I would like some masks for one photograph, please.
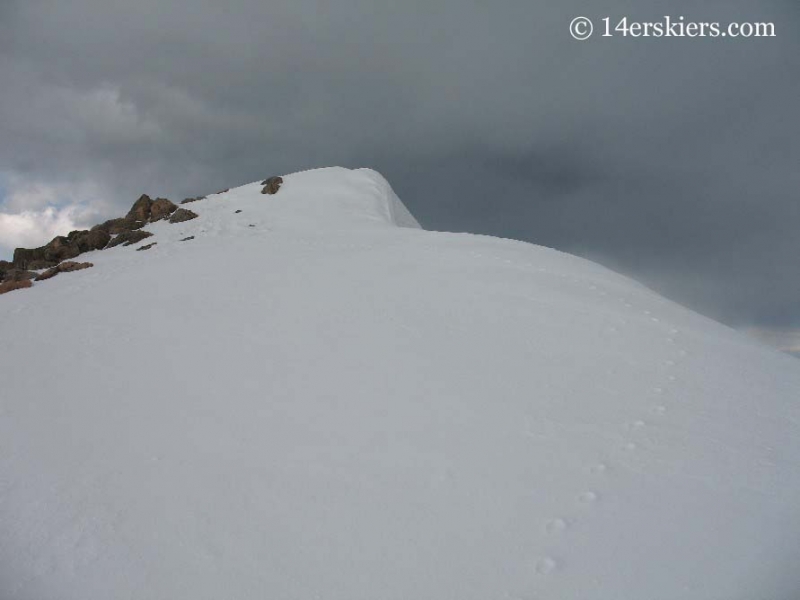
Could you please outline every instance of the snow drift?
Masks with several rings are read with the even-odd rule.
[[[157,244],[143,253],[122,247],[85,254],[94,266],[0,298],[0,533],[0,598],[11,600],[168,599],[475,600],[618,600],[623,599],[788,600],[800,594],[800,363],[660,297],[648,289],[595,264],[540,246],[482,236],[422,231],[380,174],[367,170],[323,169],[286,176],[279,194],[264,197],[255,183],[191,204],[200,217],[177,225],[160,222],[147,226]]]

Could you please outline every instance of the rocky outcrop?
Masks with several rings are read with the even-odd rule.
[[[135,202],[125,217],[108,220],[87,230],[74,230],[66,236],[57,236],[46,245],[33,249],[21,248],[15,249],[12,261],[0,261],[0,282],[4,287],[4,292],[31,286],[30,280],[42,281],[53,277],[59,273],[91,267],[93,263],[79,263],[68,260],[86,252],[136,244],[154,234],[141,230],[146,224],[166,219],[171,223],[180,223],[199,217],[196,213],[190,210],[181,208],[166,198],[152,199],[144,193]],[[185,199],[182,204],[205,199],[205,196]],[[156,243],[154,242],[136,249],[145,250],[152,248]],[[47,270],[38,275],[34,271]]]
[[[76,242],[70,240],[64,236],[58,236],[44,247],[44,260],[49,261],[60,262],[64,260],[76,257],[80,254],[80,250]]]
[[[189,241],[195,239],[195,236],[189,236],[184,238],[183,238],[179,240],[180,242]]]
[[[177,205],[165,198],[157,198],[152,204],[150,208],[150,222],[155,222],[168,217],[178,209]]]
[[[168,221],[173,224],[187,221],[198,217],[198,215],[191,210],[179,208],[172,215]]]
[[[8,270],[4,273],[3,281],[10,281],[15,282],[29,280],[33,279],[37,276],[36,272],[28,270],[12,268]]]
[[[136,249],[136,251],[143,251],[148,250],[157,245],[157,242],[155,242],[145,245],[144,245]]]
[[[262,182],[263,188],[261,193],[264,194],[274,195],[278,192],[283,182],[283,178],[278,176],[274,176],[269,178]]]
[[[131,231],[141,229],[147,223],[144,221],[138,221],[123,217],[109,220],[92,228],[92,231],[97,230],[101,230],[106,232],[110,235],[115,235],[127,231]]]
[[[153,234],[149,232],[140,230],[128,231],[120,233],[110,241],[106,248],[112,248],[121,245],[128,246],[137,243],[142,240],[152,236]]]
[[[46,261],[44,257],[44,247],[40,247],[32,249],[18,248],[14,251],[12,262],[15,269],[37,269],[55,266],[56,262]]]
[[[58,266],[60,272],[70,272],[84,269],[93,267],[95,265],[90,262],[84,262],[80,263],[72,261],[66,261]]]
[[[49,279],[63,272],[69,272],[86,269],[94,266],[93,263],[87,262],[80,263],[72,261],[66,261],[54,267],[35,277],[35,281],[41,281]]]
[[[125,218],[129,220],[147,222],[150,217],[153,201],[148,195],[144,194],[137,199],[128,213]]]
[[[31,249],[19,248],[15,249],[13,257],[13,266],[18,269],[39,269],[51,267],[66,259],[73,258],[79,255],[81,251],[75,239],[71,240],[67,237],[63,236],[58,236],[46,245],[38,248]]]
[[[93,230],[73,231],[66,237],[75,243],[81,253],[96,250],[102,250],[107,245],[111,238],[109,232],[99,229],[91,229]]]
[[[29,288],[34,284],[29,280],[24,280],[20,281],[5,281],[2,283],[0,283],[0,294],[4,294],[18,289]]]

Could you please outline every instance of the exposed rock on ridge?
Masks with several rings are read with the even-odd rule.
[[[75,230],[64,236],[57,236],[46,245],[36,248],[15,248],[12,261],[0,261],[0,293],[32,286],[31,280],[40,281],[49,279],[60,273],[92,267],[92,263],[65,262],[87,252],[135,244],[154,235],[141,229],[149,223],[166,220],[173,224],[180,223],[197,218],[198,214],[193,211],[182,208],[166,198],[152,199],[144,193],[137,199],[124,217],[111,219],[85,230]],[[262,193],[271,195],[278,192],[283,182],[283,177],[275,176],[262,181]],[[206,195],[183,199],[181,205],[206,199]],[[148,249],[154,246],[154,242],[138,249]],[[180,241],[194,239],[193,235]],[[217,194],[229,191],[225,189]]]
[[[283,182],[283,178],[278,176],[270,177],[262,182],[263,188],[261,193],[264,194],[274,195],[278,192]]]

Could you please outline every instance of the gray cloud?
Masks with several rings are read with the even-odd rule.
[[[412,211],[428,228],[471,231],[518,238],[585,255],[640,279],[666,295],[731,324],[784,327],[800,325],[800,235],[800,145],[796,104],[800,94],[800,9],[794,2],[733,0],[671,3],[668,14],[694,20],[776,22],[777,38],[736,40],[594,38],[582,43],[570,39],[566,26],[574,16],[659,20],[668,10],[655,0],[545,5],[528,1],[385,3],[350,0],[335,3],[305,0],[215,2],[146,0],[120,4],[95,0],[6,2],[0,4],[0,173],[9,181],[47,186],[67,203],[105,214],[121,212],[142,191],[179,198],[251,181],[266,175],[331,164],[375,167],[385,174]],[[86,187],[103,193],[80,199],[69,191]],[[0,212],[12,213],[23,209],[6,201]]]

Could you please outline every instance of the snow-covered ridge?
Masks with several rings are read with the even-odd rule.
[[[694,313],[601,266],[551,249],[491,237],[420,230],[382,177],[371,171],[332,168],[287,175],[277,195],[263,195],[257,182],[188,204],[198,217],[174,224],[158,220],[139,244],[82,254],[94,266],[0,298],[0,336],[6,349],[0,369],[0,596],[4,600],[211,599],[340,600],[787,600],[797,596],[800,522],[800,363]]]
[[[273,221],[276,227],[314,228],[323,229],[389,225],[403,227],[419,228],[419,224],[399,199],[383,176],[372,169],[360,169],[352,170],[339,167],[331,167],[304,171],[283,176],[284,182],[278,194],[269,198],[262,208]],[[256,195],[262,188],[258,182],[230,190],[221,196],[231,201],[248,199],[265,201]]]

